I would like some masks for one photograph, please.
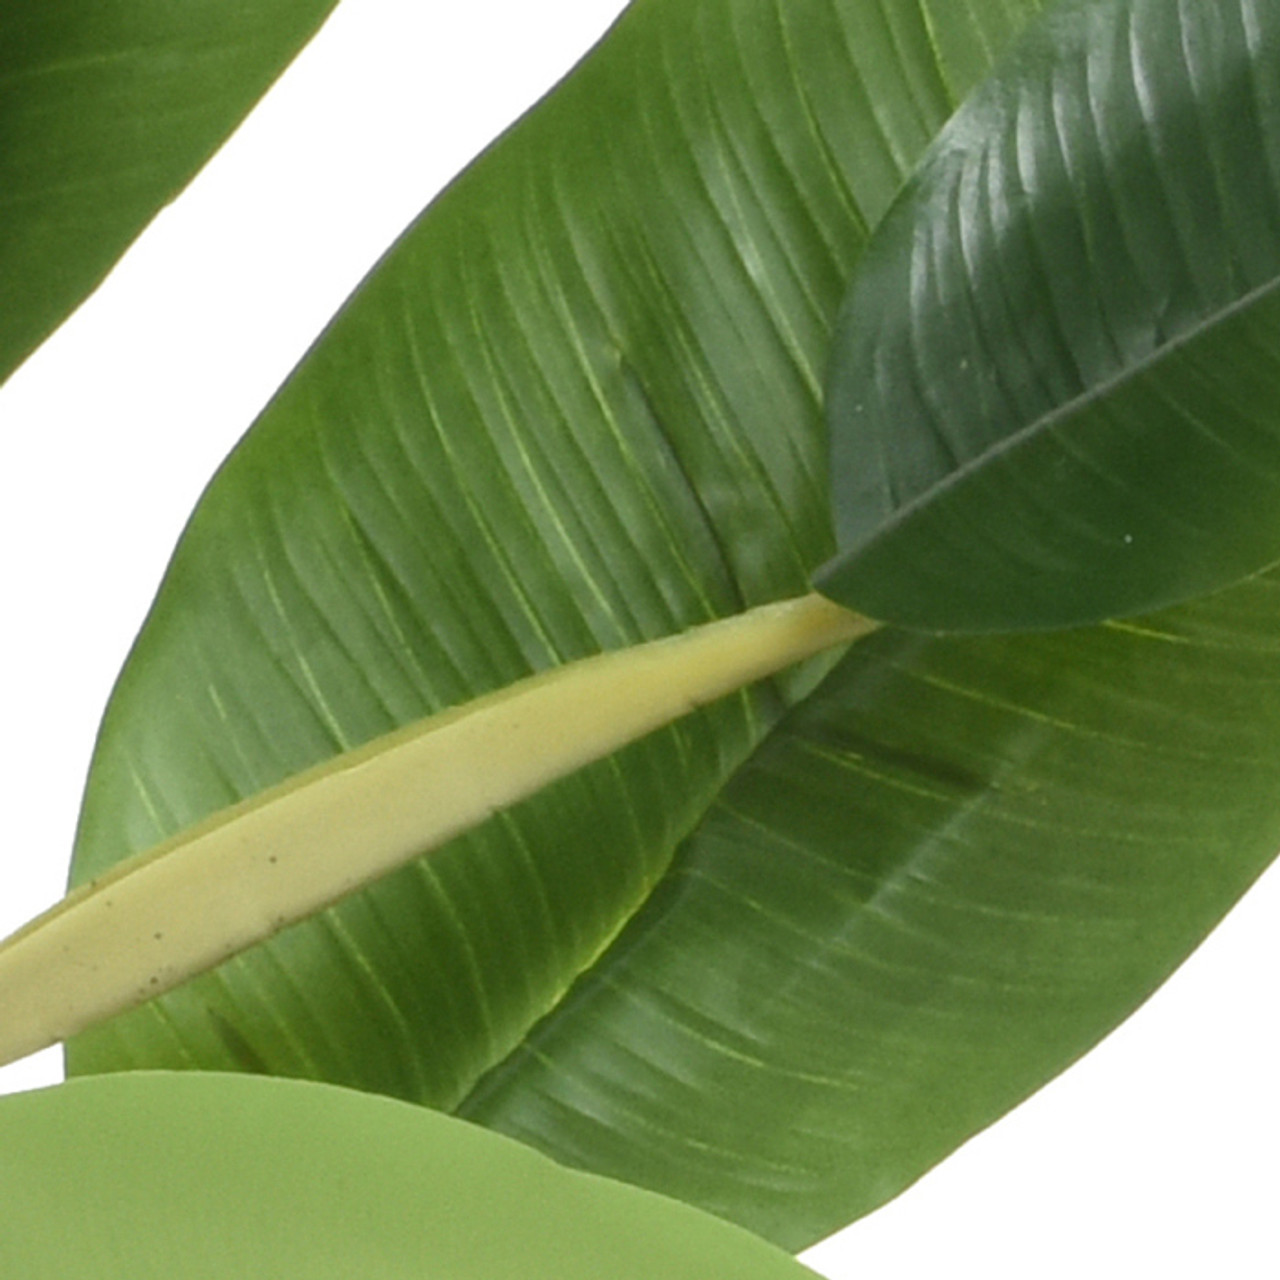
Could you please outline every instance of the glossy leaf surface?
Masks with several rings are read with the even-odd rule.
[[[664,1187],[796,1246],[881,1203],[1073,1060],[1150,993],[1270,861],[1280,843],[1277,663],[1280,584],[1272,577],[1230,591],[1212,603],[1132,623],[1033,637],[936,640],[885,633],[860,643],[724,788],[660,888],[605,959],[511,1059],[482,1082],[461,1112],[588,1166]]]
[[[756,1237],[678,1203],[610,1181],[568,1171],[517,1143],[425,1109],[327,1085],[205,1073],[131,1073],[0,1098],[0,1195],[6,1208],[0,1255],[4,1275],[49,1280],[240,1280],[251,1275],[281,1280],[348,1280],[352,1277],[553,1280],[650,1280],[655,1276],[701,1280],[799,1280],[814,1273]]]
[[[1030,639],[947,641],[885,635],[702,713],[553,788],[468,837],[181,990],[72,1044],[73,1070],[199,1065],[322,1077],[463,1112],[585,1166],[672,1192],[798,1248],[873,1207],[1073,1059],[1153,989],[1266,863],[1278,843],[1275,587],[1265,579],[1139,627],[1110,626]],[[108,712],[83,815],[75,873],[82,879],[208,813],[358,741],[566,659],[662,634],[795,591],[832,550],[819,386],[835,314],[866,237],[937,130],[1031,7],[826,0],[656,0],[633,7],[592,59],[437,202],[354,299],[218,477],[196,514]]]
[[[1197,6],[1154,0],[1073,0],[1057,6],[951,122],[867,251],[845,308],[833,355],[829,406],[839,554],[816,581],[827,594],[877,618],[933,630],[1015,630],[1080,625],[1155,609],[1214,590],[1280,560],[1280,63],[1280,10],[1248,0]]]
[[[231,131],[332,8],[336,0],[275,0],[247,5],[236,0],[134,0],[106,5],[87,0],[43,0],[5,5],[0,12],[0,382],[98,283],[157,210],[177,193]]]

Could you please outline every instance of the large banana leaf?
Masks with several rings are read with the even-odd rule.
[[[237,0],[133,0],[105,5],[87,0],[15,0],[0,7],[0,382],[4,379],[97,283],[155,212],[189,180],[332,9],[336,0],[275,0],[247,5]]]
[[[319,1077],[461,1111],[573,1162],[671,1192],[798,1247],[881,1202],[1088,1047],[1150,991],[1266,864],[1280,836],[1271,798],[1280,768],[1274,582],[1264,577],[1154,619],[1026,639],[928,640],[890,632],[646,739],[356,897],[71,1045],[72,1070],[199,1065]],[[376,733],[567,659],[631,643],[797,591],[832,549],[820,404],[822,369],[839,300],[868,235],[930,139],[1035,6],[835,0],[646,0],[558,92],[461,179],[405,238],[346,309],[217,478],[193,519],[107,713],[82,818],[75,874],[81,880],[226,804]]]
[[[814,1273],[752,1235],[670,1200],[607,1180],[569,1172],[519,1144],[420,1108],[331,1086],[213,1074],[129,1073],[0,1099],[0,1192],[5,1208],[0,1254],[3,1275],[44,1280],[242,1280],[246,1277],[421,1279],[648,1280],[655,1276],[701,1280],[800,1280]]]

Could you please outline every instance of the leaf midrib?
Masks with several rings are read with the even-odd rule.
[[[1058,429],[1060,425],[1100,404],[1155,371],[1185,349],[1205,339],[1216,330],[1280,294],[1280,271],[1268,281],[1254,288],[1129,364],[1010,434],[994,442],[898,507],[866,537],[841,551],[841,555],[859,555],[872,549],[891,538],[937,501],[950,495],[991,465]]]

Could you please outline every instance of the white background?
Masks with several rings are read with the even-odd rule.
[[[95,297],[0,392],[0,797],[6,832],[0,848],[0,933],[7,932],[60,895],[82,781],[99,712],[186,515],[211,472],[322,324],[394,235],[460,166],[569,67],[622,7],[621,0],[424,0],[343,0],[336,15],[272,95],[175,208],[168,209]],[[1159,995],[1094,1054],[890,1205],[812,1253],[807,1260],[832,1280],[950,1278],[1280,1277],[1275,1149],[1280,1138],[1273,975],[1280,971],[1280,876],[1270,875]],[[55,1050],[0,1071],[0,1092],[32,1087],[58,1078]]]

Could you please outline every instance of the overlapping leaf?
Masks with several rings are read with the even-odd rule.
[[[1262,578],[1172,615],[1033,639],[930,641],[892,633],[682,723],[563,784],[372,889],[72,1046],[74,1070],[199,1065],[317,1076],[461,1111],[573,1162],[679,1195],[798,1247],[879,1203],[1082,1051],[1149,992],[1263,866],[1278,841],[1275,585]],[[866,237],[933,134],[1034,6],[874,0],[653,0],[637,6],[573,78],[455,185],[397,247],[335,324],[230,461],[198,510],[108,711],[83,814],[75,874],[83,878],[209,812],[353,743],[546,666],[793,593],[832,551],[819,391],[835,310]]]
[[[836,340],[830,403],[840,554],[821,574],[823,590],[878,618],[940,630],[1011,630],[1092,623],[1203,595],[1280,560],[1280,72],[1280,16],[1274,6],[1241,1],[1211,5],[1071,0],[1023,40],[1003,70],[965,104],[877,234],[861,265]]]
[[[0,12],[0,382],[4,379],[97,283],[155,212],[189,180],[322,21],[336,0],[278,0],[250,5],[224,0],[134,0],[106,5],[80,0],[6,4]]]
[[[0,1265],[6,1276],[61,1280],[242,1280],[247,1276],[347,1280],[351,1277],[550,1280],[649,1279],[801,1280],[812,1272],[762,1241],[684,1205],[607,1180],[571,1173],[517,1143],[429,1111],[383,1098],[311,1083],[211,1074],[128,1073],[0,1099],[0,1196],[5,1206]]]
[[[483,1081],[460,1111],[585,1166],[660,1186],[799,1248],[881,1203],[1082,1053],[1162,981],[1272,858],[1280,842],[1277,661],[1280,582],[1268,577],[1201,604],[1141,622],[1027,638],[936,641],[890,633],[861,643],[724,788],[663,884],[611,952],[509,1061]]]

